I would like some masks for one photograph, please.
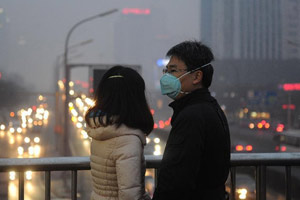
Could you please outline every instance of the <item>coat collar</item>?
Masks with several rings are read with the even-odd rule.
[[[206,101],[207,102],[212,102],[216,100],[212,97],[208,88],[201,88],[196,90],[195,90],[189,94],[177,100],[176,100],[169,104],[170,107],[173,108],[174,113],[173,114],[171,123],[173,123],[178,113],[187,106],[195,104]]]
[[[177,100],[176,100],[169,104],[170,107],[175,111],[179,109],[180,110],[187,105],[198,103],[202,101],[213,101],[214,99],[211,95],[208,89],[209,88],[202,88],[195,90],[189,94]]]
[[[97,124],[97,120],[96,119],[96,124],[94,123],[92,119],[90,120],[91,126],[92,127],[87,127],[87,132],[90,137],[96,140],[100,140],[102,141],[117,137],[119,137],[125,135],[134,135],[140,138],[140,139],[144,146],[146,143],[146,136],[141,130],[137,129],[130,128],[125,125],[124,124],[119,127],[115,126],[117,125],[100,126],[98,122],[98,126]]]

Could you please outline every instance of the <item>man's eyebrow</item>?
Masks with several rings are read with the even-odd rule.
[[[177,65],[173,64],[169,65],[167,65],[166,68],[177,68]]]

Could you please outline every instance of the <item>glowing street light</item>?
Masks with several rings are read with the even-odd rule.
[[[69,91],[70,87],[68,83],[70,82],[70,66],[68,63],[68,46],[70,37],[73,31],[80,25],[84,23],[92,20],[97,18],[106,16],[115,12],[119,10],[117,9],[113,9],[106,12],[95,15],[82,20],[75,24],[69,31],[66,38],[65,43],[64,59],[65,73],[65,79],[67,84],[65,84],[65,96],[64,117],[64,145],[65,149],[64,150],[64,154],[67,155],[69,154],[68,141],[68,126],[69,116],[68,112],[69,106],[68,108],[69,98]]]

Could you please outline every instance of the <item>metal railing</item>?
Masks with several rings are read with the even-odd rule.
[[[89,157],[53,157],[51,158],[25,158],[21,159],[15,158],[10,159],[6,158],[0,159],[0,172],[8,172],[13,170],[19,173],[19,199],[24,200],[24,174],[26,170],[37,171],[45,171],[45,199],[50,200],[51,184],[51,171],[72,171],[71,182],[71,199],[76,200],[77,198],[77,170],[90,170],[90,161]],[[269,166],[285,166],[285,172],[286,181],[285,183],[286,199],[291,200],[291,166],[300,166],[300,153],[231,153],[231,192],[231,199],[235,200],[236,182],[236,168],[243,166],[247,167],[254,166],[256,173],[256,200],[266,200],[266,168]],[[157,170],[160,164],[161,156],[146,156],[146,164],[147,168],[155,168],[155,180],[157,177]]]

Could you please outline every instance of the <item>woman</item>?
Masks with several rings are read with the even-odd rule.
[[[107,71],[100,82],[96,93],[95,104],[84,116],[88,126],[87,131],[92,140],[91,147],[91,171],[93,183],[93,190],[91,199],[96,200],[147,200],[151,198],[146,194],[144,186],[145,164],[143,149],[146,142],[146,136],[152,131],[154,123],[145,95],[145,84],[143,79],[135,70],[121,66],[115,66]]]

